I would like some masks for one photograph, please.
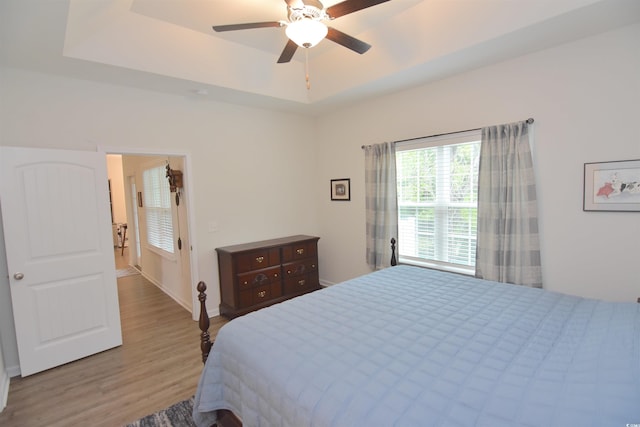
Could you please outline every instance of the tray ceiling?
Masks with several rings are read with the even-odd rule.
[[[1,62],[6,65],[222,101],[318,114],[343,104],[406,88],[639,21],[640,2],[632,0],[394,0],[336,19],[330,25],[372,45],[370,52],[360,55],[328,40],[311,49],[299,49],[289,64],[275,63],[287,40],[283,28],[268,28],[220,33],[213,32],[212,25],[287,19],[284,0],[3,0],[0,9],[3,41]],[[311,90],[305,87],[305,52],[311,81]],[[326,7],[339,1],[327,0]]]

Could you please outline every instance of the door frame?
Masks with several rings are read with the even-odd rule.
[[[137,195],[138,191],[138,185],[136,181],[136,176],[130,175],[125,177],[125,185],[131,193],[129,199],[131,204],[132,210],[131,214],[133,215],[133,227],[131,227],[129,251],[130,260],[134,261],[133,265],[135,266],[139,265],[139,261],[141,250],[138,214],[139,216]],[[127,212],[128,217],[129,212]]]
[[[161,156],[182,157],[184,160],[184,169],[183,173],[185,180],[189,185],[189,197],[186,198],[187,222],[188,228],[187,232],[190,244],[189,259],[189,267],[191,271],[191,278],[192,282],[199,273],[198,266],[197,244],[194,229],[195,220],[194,197],[194,181],[192,177],[192,163],[191,154],[185,151],[170,149],[152,149],[109,146],[98,146],[97,148],[99,153],[104,154],[105,158],[107,154],[119,154],[124,156],[129,155],[133,156],[137,155],[144,156]],[[191,294],[191,305],[192,319],[197,322],[199,315],[199,305],[198,296],[195,283],[190,284]]]

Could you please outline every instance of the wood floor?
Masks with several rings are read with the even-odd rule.
[[[6,427],[21,426],[93,426],[121,426],[194,395],[202,366],[199,345],[199,330],[196,322],[191,320],[191,314],[140,275],[118,278],[118,283],[123,339],[123,346],[25,378],[11,378],[7,407],[0,413],[0,426]],[[211,338],[226,321],[222,317],[211,318]],[[116,252],[116,260],[122,263],[120,252]]]

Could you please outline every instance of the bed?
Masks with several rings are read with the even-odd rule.
[[[200,427],[229,421],[246,426],[494,426],[622,426],[640,424],[640,304],[605,302],[403,265],[368,274],[234,319],[221,328],[212,347],[203,334],[203,356],[206,360],[195,398],[193,418]]]

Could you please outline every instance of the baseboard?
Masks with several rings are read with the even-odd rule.
[[[143,272],[145,271],[141,271],[142,276],[157,287],[164,293],[173,299],[177,303],[184,308],[190,313],[192,313],[192,308],[188,304],[184,302],[179,299],[167,289],[154,279]]]
[[[16,366],[12,366],[6,367],[6,371],[9,377],[12,378],[17,377],[21,375],[21,371],[19,365],[14,365]]]
[[[219,307],[214,307],[212,308],[207,305],[207,314],[209,318],[220,316],[220,312]]]
[[[0,377],[0,412],[3,411],[7,404],[9,389],[10,382],[10,378],[7,371],[5,370]]]
[[[321,286],[326,288],[327,287],[335,285],[337,283],[335,283],[320,279],[319,282]]]

